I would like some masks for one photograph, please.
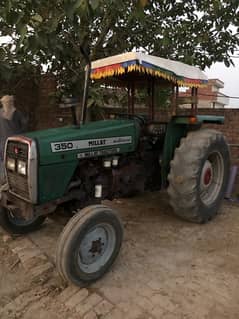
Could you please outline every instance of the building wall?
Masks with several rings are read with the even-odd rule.
[[[33,78],[29,79],[24,79],[18,82],[16,87],[14,83],[11,85],[15,86],[15,101],[16,107],[24,113],[28,118],[28,123],[29,130],[36,130],[62,126],[71,123],[71,111],[69,110],[60,109],[57,104],[55,95],[57,90],[56,78],[52,75],[43,75],[38,80]],[[0,89],[4,89],[4,84],[0,85]]]
[[[16,83],[12,83],[10,87],[14,87],[15,95],[15,104],[18,109],[19,109],[27,116],[29,125],[29,129],[31,129],[36,126],[36,110],[38,102],[38,86],[36,81],[32,78],[28,79],[29,80],[23,79],[20,80]],[[4,92],[3,94],[8,93],[6,94],[10,93],[5,87],[4,83],[0,83],[0,90]]]

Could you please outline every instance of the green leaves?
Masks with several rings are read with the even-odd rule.
[[[1,48],[0,46],[0,61],[4,61],[5,57],[6,57],[6,53],[4,49],[5,48]]]
[[[90,0],[90,5],[91,7],[94,11],[97,10],[100,5],[100,0]]]
[[[40,14],[36,14],[32,16],[31,19],[31,20],[36,22],[41,23],[43,20],[42,16]]]
[[[11,69],[7,64],[0,63],[0,75],[1,73],[0,79],[2,79],[4,81],[8,81],[10,80],[12,76]]]
[[[23,40],[27,33],[27,26],[26,25],[22,25],[19,31],[22,41]]]
[[[223,61],[227,66],[232,63],[231,56],[233,51],[239,44],[239,39],[228,28],[234,26],[238,29],[238,1],[202,0],[183,1],[130,0],[121,1],[117,0],[40,0],[5,0],[4,5],[0,6],[0,35],[10,35],[13,39],[8,48],[0,51],[1,70],[6,74],[6,69],[10,66],[20,65],[26,68],[45,65],[58,76],[60,86],[63,90],[76,94],[80,94],[82,90],[82,78],[84,74],[84,63],[80,51],[80,45],[91,50],[92,58],[95,59],[135,49],[143,50],[149,53],[167,58],[175,59],[204,67],[209,66],[216,61]],[[14,72],[8,72],[8,76],[12,77]]]
[[[69,1],[64,4],[66,15],[71,21],[73,20],[75,15],[77,15],[80,17],[85,19],[86,18],[90,16],[90,9],[89,0],[76,0],[72,1]]]
[[[146,7],[149,3],[149,0],[138,0],[137,3],[138,1],[138,6],[142,7],[142,8]]]

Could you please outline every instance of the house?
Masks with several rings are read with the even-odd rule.
[[[229,104],[229,97],[221,92],[219,91],[224,88],[224,82],[218,79],[209,79],[208,84],[206,87],[198,89],[198,108],[223,108],[227,105]],[[179,97],[181,98],[185,98],[191,95],[191,88],[186,88],[183,92],[179,92]],[[183,107],[190,107],[190,105],[188,104],[184,104]]]

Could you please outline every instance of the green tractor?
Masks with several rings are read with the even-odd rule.
[[[5,151],[5,166],[7,185],[1,195],[1,203],[0,220],[3,227],[12,233],[26,233],[38,228],[49,214],[53,213],[60,204],[72,211],[72,216],[66,225],[57,243],[56,261],[58,269],[63,278],[78,285],[89,283],[98,279],[109,269],[119,253],[123,236],[122,223],[114,210],[101,204],[102,200],[131,196],[144,191],[156,191],[167,188],[171,205],[177,215],[190,222],[205,223],[215,217],[223,198],[228,179],[230,162],[229,149],[223,135],[217,130],[202,128],[203,123],[223,123],[223,117],[197,115],[197,89],[207,83],[207,79],[203,72],[197,68],[182,63],[144,54],[131,52],[98,60],[87,65],[86,70],[83,104],[80,122],[71,126],[27,133],[23,136],[10,137],[7,141]],[[118,87],[123,88],[128,92],[128,100],[127,111],[123,114],[115,110],[114,119],[110,119],[86,123],[86,108],[89,82],[90,78],[103,84],[110,89]],[[155,95],[162,88],[166,88],[171,94],[170,116],[168,121],[156,119]],[[191,87],[190,108],[185,116],[179,108],[179,86]],[[147,90],[148,114],[142,114],[142,108],[136,113],[135,102],[135,90],[143,88]]]

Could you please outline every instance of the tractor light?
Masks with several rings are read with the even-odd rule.
[[[6,162],[7,166],[6,164],[8,170],[15,171],[16,165],[15,159],[9,158],[7,158],[7,164]]]
[[[111,159],[105,159],[104,158],[103,163],[104,168],[110,168],[111,166]]]
[[[189,124],[196,124],[197,122],[197,117],[193,116],[192,115],[189,119]]]
[[[102,185],[98,184],[100,185],[95,185],[95,198],[101,198],[102,196]]]
[[[27,173],[27,163],[23,161],[19,160],[17,164],[17,172],[22,175],[26,175]]]
[[[118,166],[119,158],[117,157],[113,157],[112,161],[112,165],[113,167],[117,167]]]

